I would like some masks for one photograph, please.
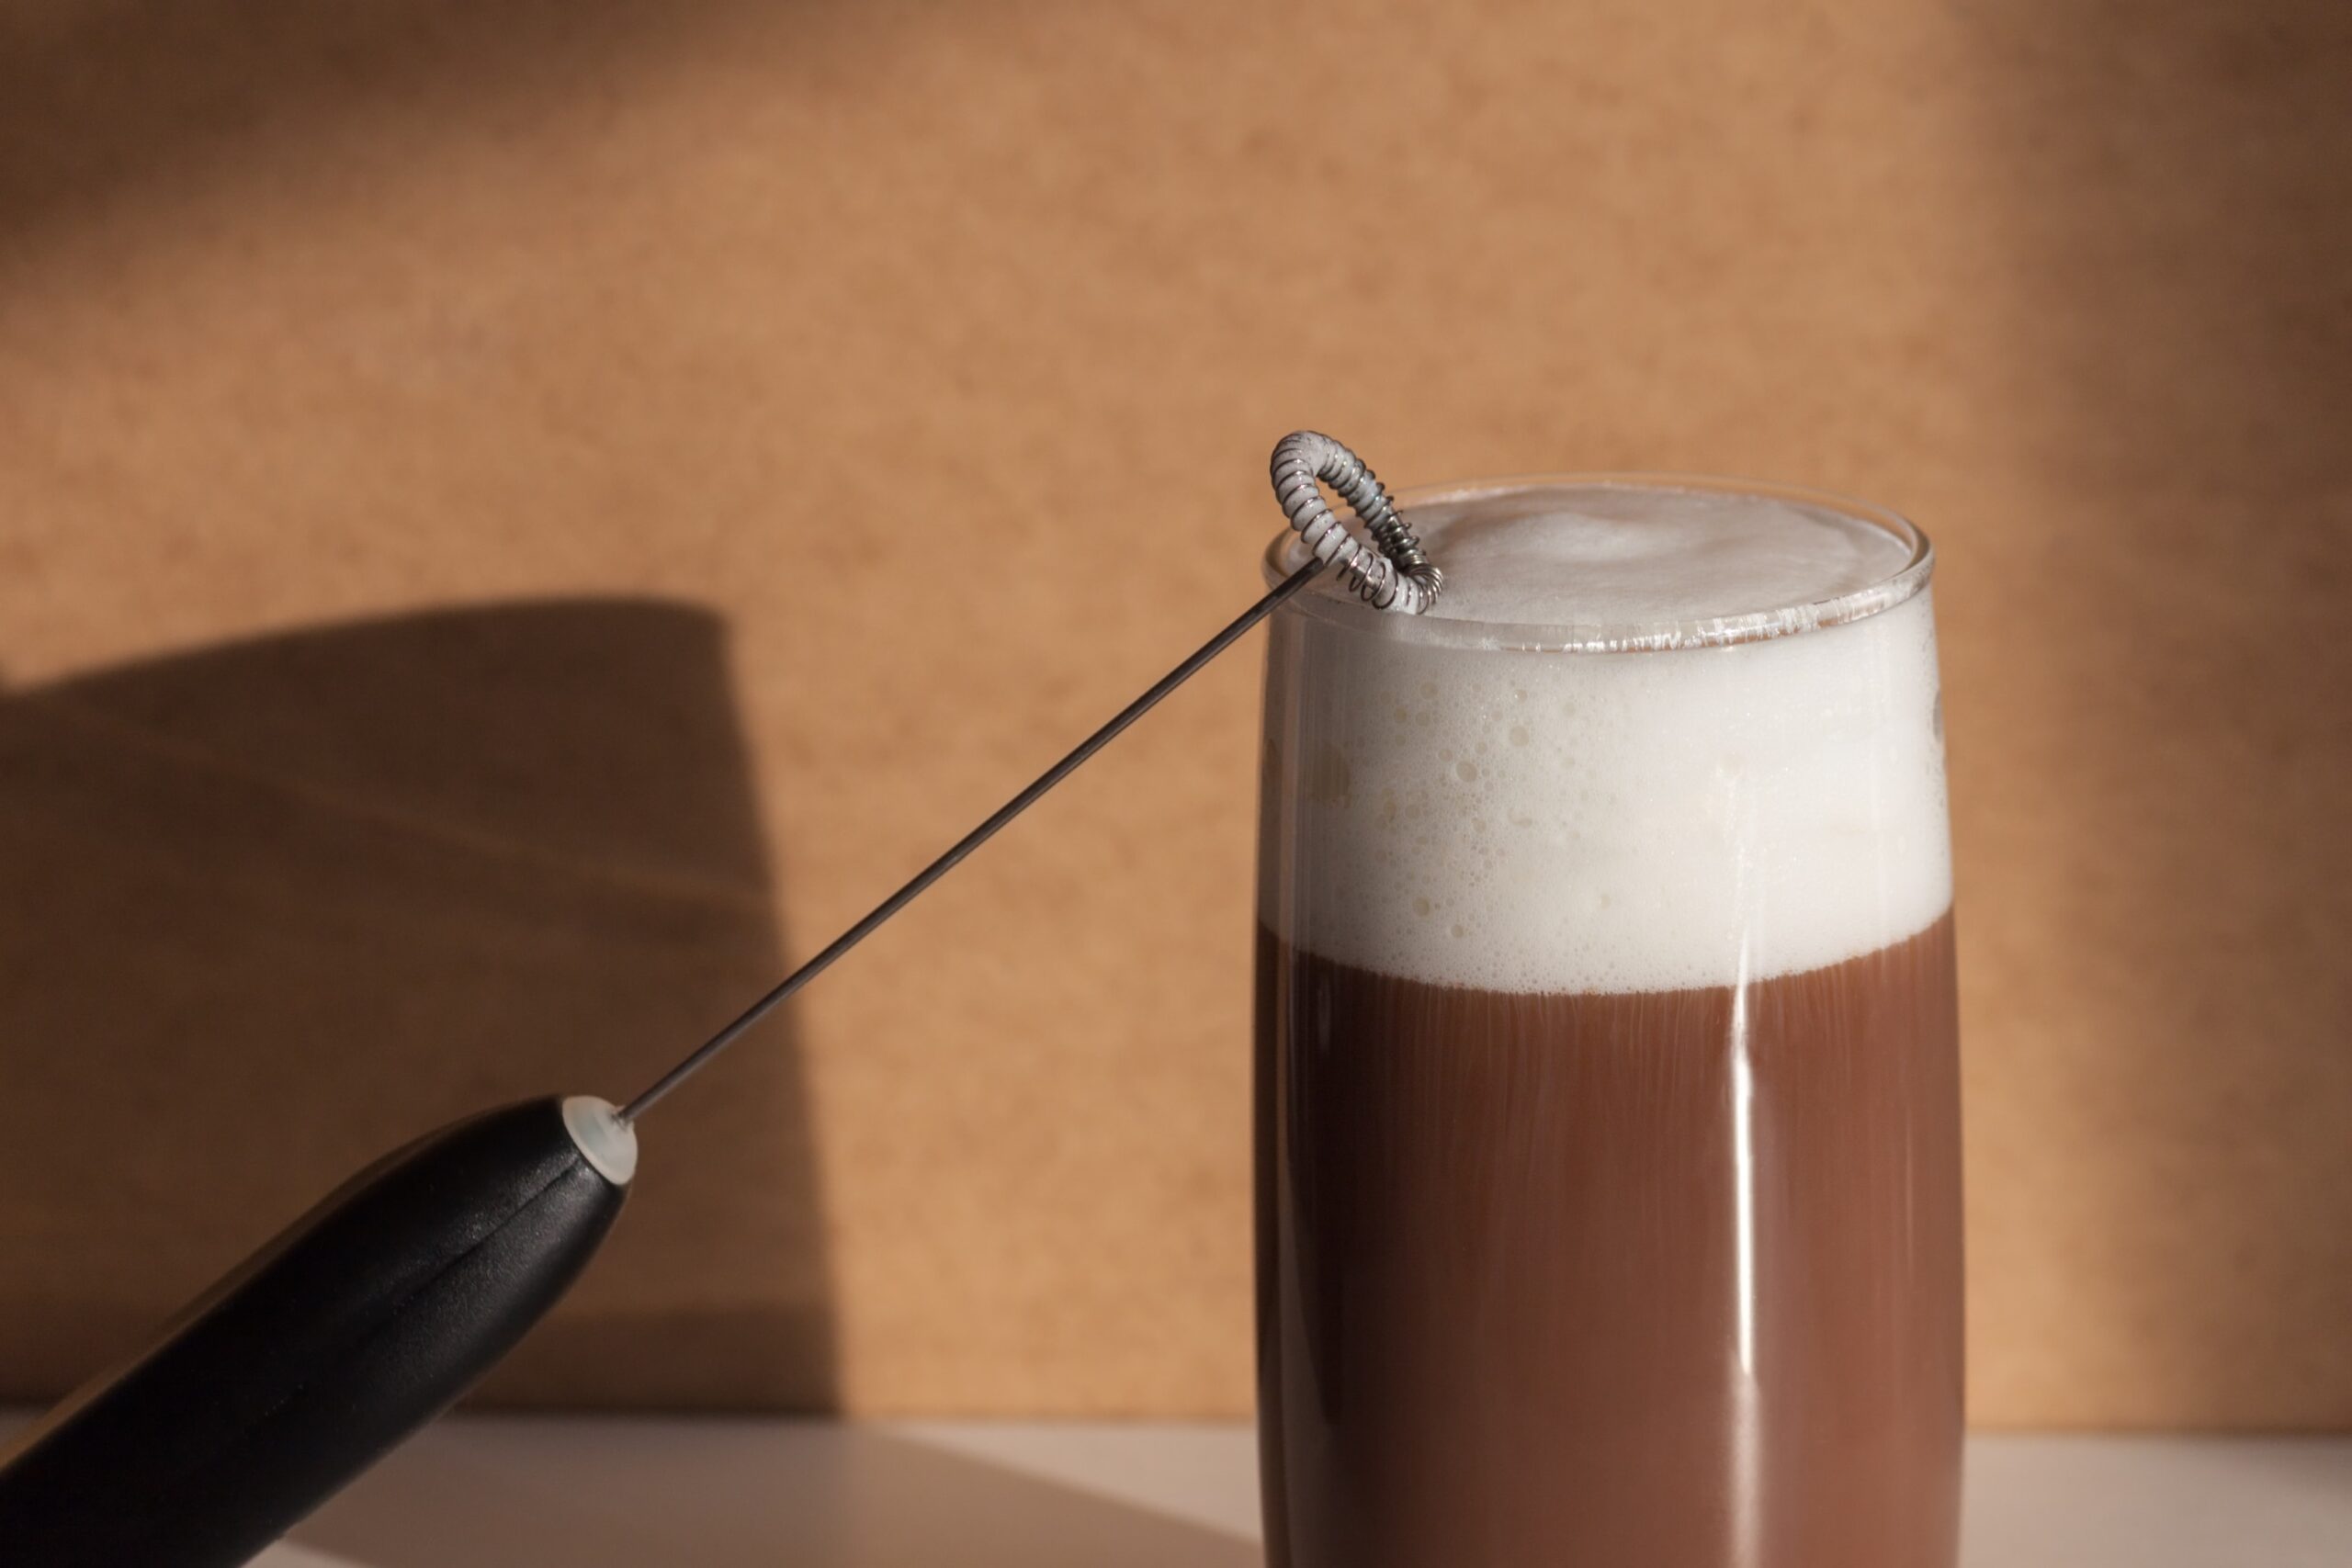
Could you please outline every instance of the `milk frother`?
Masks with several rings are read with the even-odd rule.
[[[1338,441],[1300,431],[1275,446],[1271,477],[1284,513],[1309,550],[1306,563],[943,854],[621,1108],[592,1096],[552,1096],[489,1111],[428,1134],[361,1170],[163,1326],[144,1350],[70,1396],[19,1438],[0,1468],[0,1564],[65,1568],[219,1568],[246,1562],[459,1396],[520,1340],[584,1269],[622,1209],[638,1167],[637,1122],[668,1094],[916,897],[1329,565],[1366,604],[1407,615],[1426,612],[1442,582],[1371,469]],[[1322,499],[1318,480],[1344,499],[1371,537],[1351,535]]]

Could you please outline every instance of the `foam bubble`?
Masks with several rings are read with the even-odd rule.
[[[1494,623],[1675,621],[1765,611],[1835,598],[1881,582],[1904,568],[1909,547],[1870,525],[1821,507],[1713,493],[1552,486],[1476,496],[1439,517],[1411,513],[1447,576],[1441,628],[1329,603],[1278,614],[1269,654],[1269,830],[1263,916],[1290,941],[1338,960],[1416,979],[1515,991],[1645,991],[1721,984],[1819,967],[1917,933],[1950,907],[1951,878],[1931,601],[1927,592],[1846,624],[1733,646],[1616,653],[1480,646],[1478,626]]]

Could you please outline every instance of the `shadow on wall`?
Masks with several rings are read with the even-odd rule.
[[[1979,1416],[2030,1410],[2046,1424],[2325,1427],[2352,1421],[2352,969],[2343,956],[2352,933],[2352,640],[2343,625],[2352,537],[2352,13],[2330,0],[2267,0],[2238,6],[2011,3],[1973,13],[1991,211],[2011,249],[2010,447],[2036,498],[2000,568],[2001,635],[2030,638],[2036,656],[1955,749],[1955,797],[1975,803],[1963,828],[2005,884],[1968,887],[1968,942],[2003,979],[1967,999],[1975,1102],[2002,1110],[1971,1127],[1972,1155],[2006,1171],[2001,1210],[1974,1215],[1972,1317],[1995,1355],[1979,1359]]]
[[[623,1099],[776,977],[782,953],[718,622],[699,610],[639,600],[501,605],[322,629],[214,649],[0,696],[0,1398],[46,1399],[126,1351],[163,1315],[366,1161],[435,1124],[501,1101],[560,1091]],[[684,1089],[646,1128],[646,1168],[612,1241],[571,1298],[486,1386],[501,1401],[699,1407],[825,1408],[834,1400],[832,1339],[807,1098],[788,1015],[718,1074]]]
[[[637,80],[692,33],[694,15],[713,6],[656,6],[631,0],[503,0],[471,6],[443,0],[377,0],[366,5],[320,6],[288,0],[38,0],[0,18],[0,229],[17,234],[49,218],[119,209],[127,197],[180,194],[220,171],[266,183],[277,174],[266,151],[269,142],[308,145],[346,125],[380,137],[382,117],[396,114],[429,128],[458,107],[487,100],[493,118],[592,96],[615,67]]]

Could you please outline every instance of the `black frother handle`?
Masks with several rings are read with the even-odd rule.
[[[508,1351],[571,1285],[605,1235],[625,1200],[635,1143],[600,1101],[548,1099],[488,1112],[426,1135],[359,1173],[185,1311],[131,1361],[83,1388],[20,1438],[0,1470],[0,1564],[66,1568],[208,1568],[245,1562],[464,1392]]]

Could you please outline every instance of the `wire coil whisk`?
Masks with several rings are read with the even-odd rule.
[[[1427,558],[1417,536],[1400,516],[1373,470],[1346,446],[1321,433],[1301,430],[1284,437],[1272,451],[1271,473],[1274,491],[1290,524],[1318,560],[1339,567],[1341,581],[1374,608],[1411,615],[1426,613],[1442,587],[1442,573]],[[1318,479],[1342,497],[1370,534],[1368,543],[1349,532],[1322,498]]]

